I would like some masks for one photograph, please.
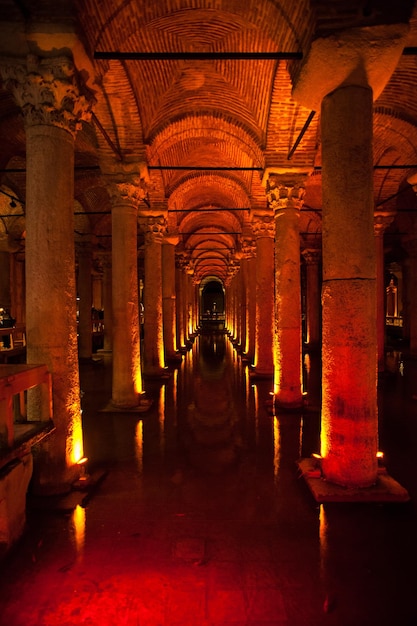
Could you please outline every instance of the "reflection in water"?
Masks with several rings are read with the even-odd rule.
[[[224,334],[218,334],[200,336],[200,344],[199,359],[195,366],[193,378],[193,396],[187,408],[187,420],[190,433],[189,454],[193,464],[206,472],[213,473],[220,472],[237,461],[240,448],[239,417],[234,398],[233,379],[230,350],[226,350],[226,339]]]
[[[77,558],[76,557],[77,562],[82,561],[84,552],[85,538],[85,524],[86,520],[85,513],[85,509],[79,505],[77,505],[73,512],[72,516],[72,520],[74,531],[74,539]]]
[[[165,396],[166,390],[165,385],[162,385],[159,390],[158,409],[159,436],[161,457],[163,457],[165,450]]]
[[[279,422],[276,416],[274,414],[273,423],[273,436],[274,458],[274,479],[275,485],[278,481],[279,475],[280,461],[281,445],[280,426]]]
[[[143,471],[143,423],[140,419],[136,425],[135,436],[135,452],[137,464],[139,475],[142,475]]]

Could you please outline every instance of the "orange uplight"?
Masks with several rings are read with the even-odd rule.
[[[68,443],[68,450],[69,464],[72,465],[77,464],[84,457],[83,440],[82,422],[81,415],[81,411],[73,417],[72,431],[72,435]]]

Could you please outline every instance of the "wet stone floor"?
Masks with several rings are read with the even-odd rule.
[[[200,336],[168,379],[145,381],[146,396],[153,401],[150,409],[143,413],[102,411],[111,396],[111,362],[106,358],[81,367],[85,453],[89,460],[88,472],[105,471],[106,475],[91,494],[70,510],[48,510],[29,504],[27,529],[21,541],[0,564],[0,624],[6,626],[316,626],[415,626],[417,622],[417,524],[415,503],[417,496],[417,426],[416,365],[411,361],[399,370],[397,352],[393,354],[379,391],[380,441],[390,474],[410,491],[411,501],[405,504],[317,504],[297,470],[296,460],[319,450],[319,415],[318,366],[311,357],[306,373],[306,405],[301,413],[273,414],[270,408],[271,381],[253,379],[225,334]]]

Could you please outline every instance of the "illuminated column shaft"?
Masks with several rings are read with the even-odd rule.
[[[248,320],[247,333],[248,331],[246,346],[246,353],[250,362],[253,362],[255,353],[256,323],[256,260],[255,256],[256,250],[256,246],[254,243],[253,248],[253,253],[248,260]]]
[[[308,248],[302,252],[306,265],[306,341],[309,349],[316,348],[320,345],[320,323],[321,303],[319,269],[319,264],[321,257],[321,250]]]
[[[272,377],[274,372],[273,352],[274,322],[274,218],[271,214],[257,215],[253,219],[253,227],[256,240],[256,333],[254,366],[256,375]]]
[[[240,345],[242,353],[245,354],[247,349],[248,320],[248,258],[243,257],[241,261],[240,280],[241,284],[240,301],[241,330],[240,339]]]
[[[139,319],[138,300],[137,243],[137,206],[134,195],[134,186],[118,184],[120,193],[114,193],[112,211],[112,302],[113,360],[112,403],[119,407],[134,407],[139,405],[142,391],[142,379],[140,359]]]
[[[284,408],[296,408],[301,406],[303,401],[302,390],[301,336],[301,296],[299,219],[304,191],[301,180],[305,179],[304,175],[298,182],[297,175],[293,174],[294,179],[287,183],[289,174],[281,175],[271,174],[268,179],[267,190],[268,201],[275,214],[275,344],[274,367],[274,387],[275,403]]]
[[[176,322],[176,300],[175,277],[176,268],[175,265],[175,247],[176,243],[165,238],[162,247],[162,281],[163,303],[163,333],[166,361],[176,357],[177,353]]]
[[[145,311],[144,328],[144,375],[162,375],[165,365],[164,356],[164,347],[162,301],[162,243],[166,228],[166,220],[163,216],[147,217],[145,237],[145,264],[144,307]]]
[[[56,430],[52,441],[43,446],[46,453],[39,479],[40,487],[64,484],[70,479],[69,468],[71,461],[71,441],[73,425],[80,422],[80,409],[76,315],[75,262],[73,204],[73,180],[74,144],[73,136],[63,129],[46,125],[34,125],[26,128],[27,170],[26,236],[26,301],[27,363],[45,363],[52,373],[53,383],[53,413]]]
[[[74,463],[83,455],[76,322],[75,254],[74,245],[74,139],[80,120],[89,118],[88,104],[78,91],[75,79],[76,72],[71,60],[65,57],[43,59],[27,58],[27,66],[8,67],[4,85],[10,88],[25,117],[26,137],[26,305],[27,363],[45,363],[52,375],[53,417],[56,431],[39,449],[34,470],[33,490],[47,493],[65,491],[80,471]],[[39,419],[39,404],[44,402],[35,389],[28,392],[28,419]]]
[[[81,359],[87,360],[92,358],[92,251],[91,244],[88,243],[78,244],[77,252],[78,262],[78,285],[79,307],[78,341],[79,357]]]
[[[322,361],[322,470],[325,478],[340,485],[362,487],[372,485],[377,479],[377,393],[376,282],[375,245],[373,229],[372,92],[370,88],[351,85],[336,90],[325,97],[322,103],[322,129],[323,245],[323,279],[322,296],[323,318]]]
[[[376,267],[377,309],[377,343],[378,365],[378,372],[385,371],[385,340],[386,308],[385,276],[384,257],[384,233],[389,224],[394,220],[394,213],[375,212],[374,217],[374,228],[376,251]]]
[[[183,267],[183,259],[179,254],[176,258],[176,302],[177,338],[177,350],[182,350],[185,346],[184,316],[184,303],[182,267]]]

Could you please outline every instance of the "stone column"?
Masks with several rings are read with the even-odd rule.
[[[375,483],[377,476],[377,394],[376,279],[375,245],[373,226],[373,184],[372,125],[373,102],[371,89],[363,86],[348,85],[335,90],[323,99],[321,116],[322,134],[323,245],[323,279],[322,296],[323,318],[322,361],[322,430],[321,435],[323,476],[328,480],[342,486],[367,487]]]
[[[181,358],[177,350],[176,321],[176,289],[175,274],[176,270],[175,259],[175,247],[178,242],[178,236],[165,236],[163,241],[162,250],[162,283],[163,305],[163,332],[165,352],[165,358],[167,362],[181,360]]]
[[[118,409],[139,407],[143,390],[140,348],[139,321],[137,242],[138,204],[142,196],[142,190],[140,182],[122,172],[115,171],[110,189],[112,201],[112,314],[113,348],[112,404]],[[130,182],[124,182],[130,178]]]
[[[93,261],[92,286],[92,306],[97,310],[103,310],[103,274],[101,270],[96,268],[96,262]]]
[[[256,242],[251,238],[244,241],[243,250],[245,257],[246,287],[247,310],[246,321],[246,338],[244,350],[244,355],[246,359],[252,363],[254,359],[255,351],[256,323]]]
[[[77,243],[78,273],[77,279],[78,287],[79,307],[78,330],[78,354],[80,360],[91,360],[92,356],[92,251],[91,242]]]
[[[377,356],[378,372],[383,372],[385,369],[385,337],[386,315],[386,300],[385,277],[384,254],[384,233],[386,229],[393,221],[395,214],[386,212],[376,211],[374,214],[374,230],[376,250],[376,292],[377,314],[376,320],[377,326]]]
[[[316,349],[320,346],[320,331],[321,309],[320,281],[319,272],[319,265],[321,258],[321,250],[314,248],[307,248],[301,251],[306,264],[306,342],[309,350]]]
[[[112,312],[112,270],[111,255],[107,254],[102,255],[103,279],[103,294],[104,328],[103,349],[99,352],[108,353],[112,352],[113,335]]]
[[[256,332],[254,366],[254,374],[260,377],[273,377],[274,371],[273,349],[274,339],[274,236],[275,230],[273,212],[266,211],[262,213],[258,212],[252,216],[252,222],[256,243]]]
[[[183,270],[185,262],[182,254],[176,254],[176,308],[177,330],[177,350],[183,352],[185,351],[185,339],[184,316],[184,304],[183,281]]]
[[[42,444],[36,458],[33,483],[34,491],[45,493],[67,492],[71,483],[79,474],[78,462],[83,454],[77,343],[74,232],[74,138],[81,119],[89,119],[89,104],[78,92],[75,69],[71,60],[65,57],[41,59],[28,55],[27,65],[1,67],[4,84],[11,89],[24,114],[26,133],[27,184],[26,191],[26,300],[27,364],[45,363],[52,375],[54,434]],[[40,398],[35,388],[28,396],[28,419],[36,419]]]
[[[250,246],[247,239],[243,238],[241,246],[241,262],[242,284],[242,299],[241,303],[242,319],[242,340],[241,342],[242,358],[247,359],[248,352],[249,332],[249,321],[250,317],[249,310],[249,305],[250,299],[249,295],[250,291],[249,272]]]
[[[274,390],[275,404],[283,408],[292,409],[301,407],[303,402],[302,387],[301,317],[301,291],[299,217],[304,195],[304,186],[305,174],[287,172],[283,174],[270,174],[267,183],[267,196],[270,208],[274,211],[275,221],[275,319]]]
[[[144,222],[145,236],[145,265],[144,298],[145,317],[144,322],[144,374],[150,376],[159,376],[165,373],[163,325],[162,300],[162,244],[164,235],[166,231],[166,218],[160,215],[147,217]]]

